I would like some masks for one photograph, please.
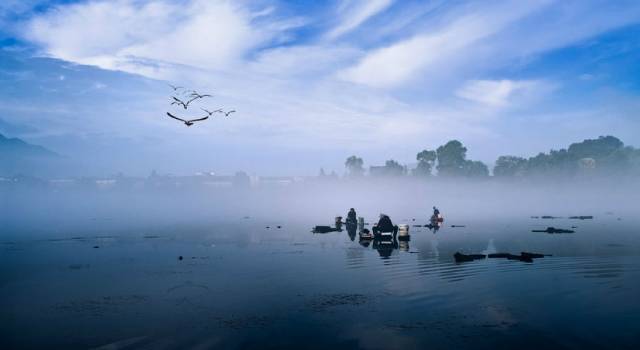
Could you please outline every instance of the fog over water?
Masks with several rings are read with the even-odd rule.
[[[489,221],[514,219],[545,215],[559,216],[588,215],[600,216],[609,211],[624,216],[636,214],[639,210],[636,204],[640,199],[640,182],[631,179],[578,181],[561,180],[544,182],[483,180],[400,179],[348,179],[293,183],[286,186],[266,186],[251,188],[202,188],[90,189],[8,188],[3,191],[2,210],[3,226],[16,230],[45,231],[55,228],[66,229],[76,228],[80,230],[96,227],[125,228],[133,226],[160,227],[173,224],[206,225],[247,217],[268,221],[307,223],[309,227],[324,222],[331,224],[334,216],[345,216],[350,207],[356,208],[359,215],[370,221],[377,219],[379,213],[385,213],[395,221],[413,219],[427,221],[433,206],[437,206],[446,213],[448,221],[485,220]]]

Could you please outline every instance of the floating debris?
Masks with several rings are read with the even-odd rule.
[[[548,227],[544,230],[532,230],[532,232],[540,232],[552,234],[575,233],[575,231],[567,229],[561,229],[552,227]]]
[[[524,256],[529,257],[534,259],[537,258],[543,258],[546,256],[552,256],[551,254],[529,253],[531,252],[521,252],[521,256]]]
[[[454,258],[456,262],[468,262],[476,260],[485,259],[487,255],[481,254],[463,254],[459,252],[454,253]]]
[[[592,219],[595,217],[591,216],[570,216],[569,219],[573,219],[584,220]]]
[[[467,226],[465,225],[451,225],[452,228],[464,228]]]
[[[179,261],[183,260],[183,256],[179,256],[178,259],[179,260],[181,260]]]
[[[338,231],[338,229],[328,226],[315,226],[312,232],[315,233],[325,233],[334,232]]]

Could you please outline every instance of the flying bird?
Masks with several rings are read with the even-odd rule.
[[[181,105],[186,110],[191,102],[201,97],[194,97],[189,100],[185,102],[181,100],[174,96],[172,96],[172,97],[174,101],[170,104],[173,105]]]
[[[182,122],[187,126],[191,126],[192,125],[196,122],[205,120],[209,118],[209,116],[208,116],[201,118],[189,120],[185,120],[181,118],[177,117],[172,114],[168,112],[166,114],[170,117],[174,119],[178,120]]]
[[[227,118],[231,113],[235,113],[236,111],[234,110],[233,110],[226,112],[221,112],[224,113]]]
[[[208,116],[212,116],[213,113],[224,113],[222,109],[218,109],[213,111],[206,110],[208,109],[200,108],[208,114]]]
[[[191,91],[193,92],[189,95],[195,98],[201,98],[208,97],[212,97],[212,95],[206,94],[199,94],[194,90]]]
[[[175,86],[171,84],[167,84],[175,91],[176,91],[180,89],[182,89],[185,87],[179,86]]]

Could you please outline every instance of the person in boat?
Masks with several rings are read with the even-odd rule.
[[[378,222],[378,223],[374,229],[374,233],[387,232],[393,232],[395,237],[397,233],[398,227],[393,225],[393,224],[389,216],[384,214],[380,214],[380,218]]]
[[[347,216],[347,224],[352,224],[352,225],[357,223],[357,216],[356,212],[354,208],[350,208],[350,209]]]

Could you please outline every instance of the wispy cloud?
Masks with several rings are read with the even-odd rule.
[[[472,80],[467,82],[460,88],[456,92],[456,96],[481,104],[491,107],[506,107],[518,103],[522,104],[543,96],[555,88],[554,85],[548,82],[528,80],[530,81],[518,81],[505,79],[503,80]]]
[[[343,0],[342,4],[339,8],[339,24],[326,34],[327,39],[335,39],[353,30],[373,16],[374,16],[389,7],[395,0]]]

